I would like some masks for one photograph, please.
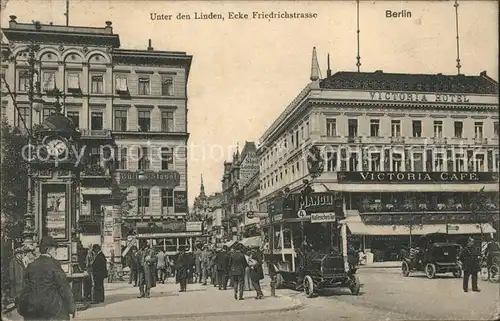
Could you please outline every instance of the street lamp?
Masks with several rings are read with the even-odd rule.
[[[241,238],[243,238],[244,234],[244,229],[245,225],[242,221],[239,226],[240,228]]]
[[[140,188],[138,194],[138,199],[140,199],[140,203],[141,205],[140,209],[138,207],[138,211],[140,210],[141,220],[142,222],[144,218],[144,206],[145,208],[143,193],[144,195],[143,185],[144,187],[144,181],[146,178],[145,172],[143,170],[139,170],[137,174],[138,179],[140,182]]]

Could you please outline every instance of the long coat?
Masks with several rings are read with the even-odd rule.
[[[259,281],[263,279],[264,279],[263,267],[262,266],[262,259],[261,261],[260,257],[252,257],[253,260],[257,262],[254,266],[251,267],[250,273],[250,277],[252,281]]]
[[[157,258],[155,253],[153,249],[149,248],[146,248],[148,249],[145,249],[142,255],[143,255],[140,263],[145,277],[146,287],[147,287],[151,288],[156,286],[156,272]]]
[[[216,254],[216,259],[215,259],[218,272],[219,271],[226,271],[226,273],[229,269],[229,263],[230,259],[229,254],[225,251],[221,251]]]
[[[244,276],[245,274],[245,269],[248,265],[245,257],[244,254],[239,251],[235,251],[230,257],[230,275],[233,276]]]
[[[23,289],[18,301],[18,312],[23,316],[25,320],[69,320],[69,316],[76,311],[76,307],[73,295],[72,289],[67,279],[66,274],[62,269],[60,263],[52,257],[45,255],[44,254],[28,265],[24,273],[23,282]]]
[[[177,284],[180,280],[186,279],[188,276],[188,271],[191,267],[192,262],[190,257],[186,254],[184,253],[180,253],[175,263],[176,275],[176,280]]]
[[[464,247],[460,253],[459,258],[462,263],[462,267],[464,271],[477,272],[480,270],[480,265],[479,260],[478,258],[479,254],[476,247],[474,246],[469,246],[469,245]]]

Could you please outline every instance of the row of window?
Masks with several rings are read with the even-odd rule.
[[[114,110],[114,125],[113,130],[118,131],[128,131],[132,129],[128,125],[128,110]],[[147,132],[151,131],[151,110],[138,110],[137,130],[143,132]],[[161,124],[161,132],[174,132],[174,111],[162,111],[160,116]],[[90,128],[92,130],[104,130],[104,111],[91,111]],[[18,126],[22,125],[21,116],[29,124],[29,107],[20,107],[17,122]],[[76,127],[80,128],[80,111],[67,111],[66,116],[72,120]],[[54,108],[43,108],[42,115],[43,120],[54,112]]]
[[[283,156],[282,151],[287,151],[291,149],[298,149],[301,143],[309,137],[310,132],[309,121],[305,121],[302,125],[297,127],[289,133],[284,135],[280,142],[276,143],[272,148],[269,148],[261,161],[260,166],[266,169],[270,167],[272,163],[277,162],[280,157]]]
[[[325,172],[344,171],[377,171],[398,172],[402,171],[421,172],[429,171],[438,172],[448,171],[461,172],[473,172],[498,171],[500,168],[500,156],[498,152],[476,153],[472,151],[457,153],[451,151],[441,152],[428,151],[425,153],[421,151],[405,152],[385,150],[384,152],[374,152],[366,153],[365,159],[361,160],[360,152],[350,152],[348,158],[346,153],[336,151],[326,152],[325,159]],[[301,177],[302,174],[299,160],[297,162],[275,171],[261,180],[260,188],[263,189],[290,183]]]
[[[104,79],[104,73],[93,73],[90,77],[90,94],[105,94]],[[40,85],[40,89],[46,92],[50,92],[56,88],[56,71],[43,71]],[[80,77],[80,72],[66,72],[66,87],[69,92],[81,90]],[[174,96],[174,81],[172,76],[161,75],[161,96]],[[137,80],[138,86],[137,91],[138,95],[151,95],[151,77],[146,75],[140,75]],[[115,89],[117,93],[129,93],[128,79],[127,75],[115,75]],[[18,75],[18,91],[29,91],[30,75],[29,70],[21,70]],[[35,77],[35,83],[38,81]]]
[[[114,157],[114,168],[118,170],[125,170],[129,169],[129,162],[132,155],[129,155],[130,148],[124,147],[120,147],[115,150]],[[148,147],[137,147],[138,162],[138,170],[151,170],[152,150]],[[173,148],[169,147],[161,147],[160,154],[161,166],[160,170],[174,170],[174,155]],[[110,159],[110,151],[108,150],[101,151],[100,147],[94,147],[90,149],[89,158],[89,163],[92,165],[101,165],[103,159]]]
[[[337,127],[337,120],[334,118],[326,118],[326,136],[338,136]],[[358,119],[348,119],[348,137],[358,137]],[[380,119],[370,119],[370,137],[380,137]],[[391,137],[402,137],[401,120],[391,120]],[[412,137],[422,137],[423,125],[421,120],[412,120]],[[435,120],[433,123],[433,133],[435,138],[443,138],[443,120]],[[461,121],[454,121],[454,138],[463,138],[464,132],[464,123]],[[484,134],[482,121],[476,121],[474,124],[474,137],[477,139],[482,139]],[[499,123],[494,121],[494,136],[498,138],[499,132]]]
[[[138,188],[138,192],[137,203],[139,211],[143,208],[149,208],[151,203],[151,190],[148,188]],[[163,207],[170,208],[174,207],[174,193],[176,192],[171,189],[161,189],[161,206]]]

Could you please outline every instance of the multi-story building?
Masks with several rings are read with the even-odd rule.
[[[342,196],[349,230],[352,235],[363,235],[360,246],[377,251],[381,259],[390,257],[402,243],[408,241],[408,235],[435,232],[470,235],[494,232],[488,218],[498,216],[499,126],[498,83],[483,71],[477,75],[409,74],[386,73],[382,71],[368,72],[338,72],[333,74],[328,69],[326,78],[320,80],[315,49],[313,52],[313,66],[310,77],[311,81],[286,108],[261,138],[259,146],[261,210],[265,212],[268,200],[280,194],[287,186],[293,194],[304,188],[304,179],[308,179],[315,192],[338,192]],[[309,170],[316,155],[308,155],[312,146],[318,147],[324,171],[318,178],[311,177]],[[480,207],[475,205],[478,195],[487,196]]]
[[[244,211],[243,217],[244,231],[244,237],[249,237],[253,236],[260,235],[259,224],[262,213],[259,212],[259,191],[260,185],[259,174],[258,169],[251,178],[245,184],[242,189],[243,194],[242,199]]]
[[[55,88],[62,91],[63,112],[81,131],[86,164],[81,174],[82,182],[80,190],[79,226],[83,243],[104,243],[103,250],[108,256],[111,248],[115,248],[115,256],[119,258],[121,238],[134,230],[147,228],[147,224],[139,221],[146,220],[156,222],[168,217],[175,220],[183,218],[187,211],[187,167],[186,148],[189,135],[187,129],[187,83],[192,57],[184,52],[163,51],[153,50],[150,40],[147,50],[134,50],[120,49],[119,35],[113,33],[112,23],[108,20],[104,27],[90,27],[49,25],[37,23],[18,23],[15,16],[11,16],[9,27],[1,30],[8,41],[8,50],[13,59],[2,63],[2,70],[20,109],[14,108],[14,103],[2,85],[2,112],[12,124],[19,126],[21,117],[37,125],[53,112],[53,98],[51,94]],[[31,41],[41,46],[36,55],[36,71],[40,82],[41,98],[45,101],[43,109],[31,114],[28,96],[29,78],[26,62],[26,48]],[[121,221],[127,222],[130,229],[122,228]],[[121,202],[119,195],[126,195],[126,202]]]
[[[222,193],[218,192],[211,195],[207,197],[207,210],[206,225],[209,237],[210,243],[215,245],[219,244],[224,236],[224,232],[222,226],[222,206],[221,208],[222,200]]]

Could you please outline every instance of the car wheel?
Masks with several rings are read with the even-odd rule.
[[[304,286],[303,285],[304,291],[304,295],[305,293],[306,297],[311,298],[314,296],[314,284],[312,278],[308,275],[306,275],[303,282]]]
[[[407,277],[408,276],[409,276],[410,271],[409,264],[405,261],[403,261],[401,267],[403,276]]]
[[[497,283],[499,282],[499,266],[496,264],[494,264],[490,266],[488,272],[489,276],[489,280],[492,282]]]
[[[353,274],[350,278],[349,288],[351,292],[352,295],[359,295],[360,289],[360,284],[361,286],[358,276],[355,274]]]
[[[453,271],[453,276],[457,278],[460,278],[462,275],[462,270],[459,268],[457,268],[457,269]]]
[[[427,263],[425,266],[425,271],[427,278],[432,279],[435,277],[436,273],[436,266],[432,263]]]

